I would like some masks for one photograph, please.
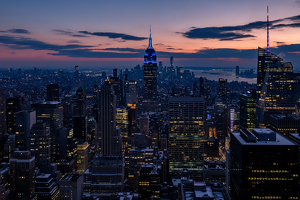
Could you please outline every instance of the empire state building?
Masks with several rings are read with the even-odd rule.
[[[151,29],[150,27],[150,29],[149,45],[145,52],[144,59],[144,89],[143,102],[143,106],[147,112],[154,112],[157,108],[156,104],[157,98],[157,64],[156,53],[152,46]]]

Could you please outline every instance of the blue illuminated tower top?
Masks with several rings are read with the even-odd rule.
[[[151,24],[150,26],[150,30],[149,45],[145,52],[144,59],[144,64],[153,63],[157,63],[156,58],[156,53],[152,46],[151,30]]]

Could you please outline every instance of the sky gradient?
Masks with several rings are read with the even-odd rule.
[[[300,70],[300,0],[294,0],[254,0],[248,1],[232,0],[224,1],[220,0],[210,1],[189,0],[181,1],[138,1],[100,1],[96,0],[82,1],[68,0],[40,1],[36,0],[12,1],[0,0],[0,68],[20,67],[61,68],[73,67],[77,64],[81,67],[132,67],[143,62],[143,54],[148,45],[149,29],[151,23],[152,29],[153,46],[157,53],[158,61],[162,61],[164,66],[169,66],[169,57],[174,56],[174,66],[193,67],[233,67],[238,65],[242,68],[257,67],[257,46],[266,48],[266,7],[269,6],[270,32],[270,51],[282,57],[285,62],[292,62],[295,69]]]

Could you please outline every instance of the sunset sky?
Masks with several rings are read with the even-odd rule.
[[[0,68],[31,67],[50,68],[67,68],[76,65],[83,67],[132,67],[143,62],[143,54],[148,45],[149,29],[151,23],[152,29],[153,46],[157,53],[158,61],[163,61],[164,66],[169,66],[169,57],[174,56],[174,66],[193,67],[233,67],[237,65],[243,68],[256,67],[258,46],[265,48],[267,43],[266,38],[266,9],[269,5],[270,33],[270,51],[283,57],[285,62],[292,62],[295,69],[300,70],[300,0],[253,0],[249,1],[233,0],[214,0],[210,1],[194,0],[163,0],[141,1],[137,0],[119,1],[108,1],[90,0],[86,1],[66,0],[61,1],[57,0],[48,1],[34,0],[12,1],[0,0]]]

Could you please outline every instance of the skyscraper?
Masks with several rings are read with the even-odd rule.
[[[50,129],[46,127],[46,123],[44,123],[44,122],[40,120],[32,126],[31,132],[30,147],[31,155],[35,157],[36,167],[36,168],[40,169],[43,173],[47,172],[47,170],[51,163],[51,146]]]
[[[7,125],[6,127],[6,102],[5,93],[5,89],[1,88],[0,89],[0,162],[3,162],[4,152],[4,137],[3,137],[7,130],[6,129]]]
[[[35,195],[35,157],[30,155],[30,151],[15,151],[10,159],[10,195],[11,199],[34,199]]]
[[[112,84],[116,97],[116,106],[119,107],[123,105],[124,101],[124,95],[123,80],[118,77],[117,76],[117,71],[115,68],[113,72],[114,74],[114,76],[110,78],[110,83]]]
[[[199,79],[199,84],[200,96],[204,96],[205,95],[204,82],[203,78],[201,76]]]
[[[231,199],[233,200],[268,199],[298,199],[298,177],[299,147],[283,136],[268,129],[255,128],[251,131],[245,131],[235,132],[231,134],[230,159],[230,175]]]
[[[269,52],[269,23],[268,6],[267,8],[267,49],[258,48],[258,54],[257,77],[257,95],[256,122],[256,127],[264,128],[269,125],[269,116],[272,114],[290,114],[294,111],[293,80],[293,67],[291,63],[283,63],[283,59]]]
[[[157,91],[157,66],[156,53],[152,46],[151,29],[150,30],[149,45],[145,52],[144,59],[144,88],[143,103],[143,107],[144,105],[146,111],[153,111],[156,109]]]
[[[6,117],[7,131],[9,131],[14,134],[15,132],[15,113],[19,112],[19,111],[23,110],[23,98],[20,96],[14,96],[16,97],[7,98],[6,101]]]
[[[96,143],[100,148],[100,154],[105,156],[108,155],[118,155],[121,151],[121,147],[119,146],[121,141],[115,130],[116,124],[116,98],[112,85],[108,82],[110,81],[105,81],[105,82],[101,87],[101,89],[99,93],[99,112],[98,110],[99,115],[98,119],[99,127],[99,136],[95,138],[97,139]]]
[[[240,128],[244,130],[248,129],[252,130],[255,126],[255,122],[256,104],[256,90],[252,89],[254,90],[247,91],[245,94],[241,94],[240,97]]]
[[[269,116],[272,114],[292,114],[295,109],[293,103],[294,102],[293,95],[293,67],[291,63],[283,63],[283,60],[279,57],[271,53],[264,49],[258,48],[258,58],[257,97],[256,120],[256,127],[266,128],[269,124]]]
[[[226,104],[227,100],[227,79],[219,78],[219,90],[218,95],[219,93],[219,98],[222,99],[223,104]]]
[[[189,170],[192,179],[197,180],[202,180],[203,174],[203,164],[204,142],[204,134],[205,106],[204,97],[170,97],[169,102],[169,172],[170,178],[180,178],[182,172],[185,167]]]
[[[59,150],[58,146],[57,135],[57,129],[62,128],[63,122],[63,107],[61,102],[53,102],[49,101],[51,102],[47,102],[40,104],[32,104],[31,106],[33,110],[36,110],[36,119],[39,120],[43,120],[43,122],[46,122],[47,128],[50,128],[51,142],[51,150],[52,151],[51,155],[53,159],[57,153],[58,155],[58,150]]]
[[[48,84],[47,87],[47,101],[59,101],[59,85],[57,84]]]
[[[32,127],[35,122],[36,124],[36,112],[34,111],[23,110],[18,112],[15,115],[15,132],[16,138],[15,136],[16,142],[16,148],[23,151],[24,150],[29,150],[30,140],[30,130]]]
[[[6,132],[6,102],[5,93],[5,89],[1,88],[0,89],[0,137],[2,137]]]
[[[76,92],[76,100],[75,98],[76,106],[76,110],[75,115],[78,116],[86,116],[86,93],[82,86],[80,86],[78,90]]]

